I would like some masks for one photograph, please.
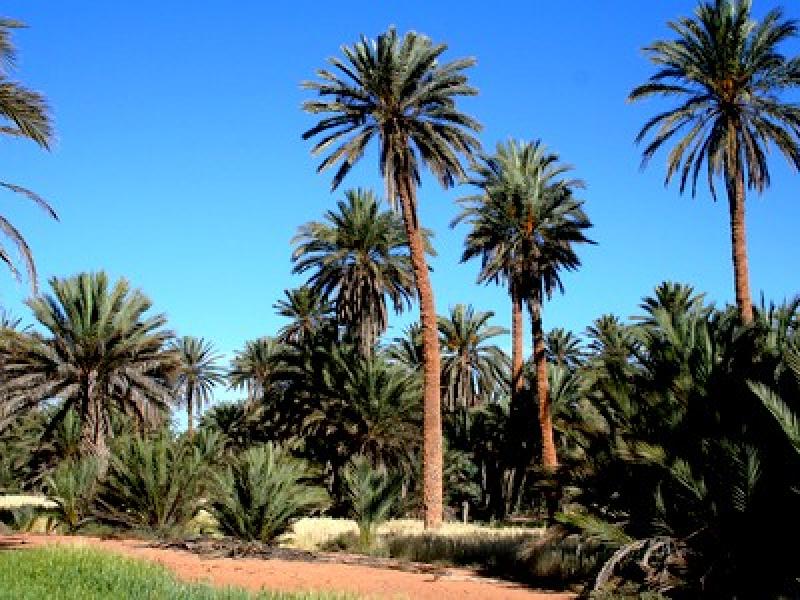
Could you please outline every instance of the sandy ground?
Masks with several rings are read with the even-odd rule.
[[[538,592],[520,585],[477,577],[475,572],[464,569],[444,569],[436,575],[415,573],[360,565],[257,559],[208,558],[184,551],[149,547],[147,543],[133,540],[104,540],[93,538],[25,534],[0,537],[0,548],[5,550],[30,546],[57,544],[88,545],[105,550],[157,562],[172,570],[180,578],[187,581],[202,581],[219,586],[236,586],[256,591],[263,589],[287,591],[329,591],[344,592],[368,598],[423,600],[565,600],[574,598],[574,594]]]

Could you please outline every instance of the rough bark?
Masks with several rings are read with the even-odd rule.
[[[739,168],[739,172],[735,177],[733,185],[729,187],[729,201],[732,255],[734,270],[735,290],[736,300],[742,323],[747,324],[753,322],[753,312],[750,288],[748,259],[746,237],[745,208],[745,189],[743,172]]]
[[[193,437],[194,431],[193,420],[194,416],[193,385],[187,385],[187,394],[186,398],[187,406],[187,430],[189,437]]]
[[[82,430],[80,443],[83,454],[94,457],[98,464],[98,470],[101,475],[106,473],[110,458],[110,451],[108,447],[106,438],[108,433],[107,418],[103,411],[102,400],[97,380],[98,374],[92,370],[87,377],[84,389],[85,399]]]
[[[398,189],[404,222],[408,239],[411,261],[420,303],[420,319],[422,331],[423,351],[423,497],[424,522],[427,530],[437,528],[442,524],[443,508],[443,463],[441,405],[440,393],[441,363],[434,297],[425,255],[425,247],[415,209],[414,188],[409,176],[400,179]]]
[[[533,353],[536,375],[536,386],[538,405],[538,416],[541,433],[542,455],[542,464],[545,469],[555,469],[558,465],[557,456],[554,439],[547,373],[547,364],[544,335],[542,321],[542,301],[543,297],[541,290],[537,290],[529,302],[529,307],[531,318],[533,345]]]
[[[522,299],[512,286],[511,294],[512,304],[512,367],[511,392],[512,404],[518,403],[524,386],[523,366],[524,362],[523,357],[523,307]]]

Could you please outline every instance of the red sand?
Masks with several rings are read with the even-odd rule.
[[[15,548],[56,544],[89,545],[100,549],[157,562],[172,570],[180,579],[188,581],[202,581],[218,586],[234,586],[257,591],[263,589],[286,591],[324,591],[343,592],[364,597],[418,600],[566,600],[575,598],[575,594],[538,592],[524,586],[490,579],[481,579],[475,572],[465,569],[444,569],[441,575],[421,574],[361,565],[256,559],[208,558],[184,551],[148,547],[148,543],[132,540],[103,540],[95,538],[24,534],[0,537],[0,548]]]

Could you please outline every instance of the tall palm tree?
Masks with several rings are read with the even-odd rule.
[[[52,122],[45,98],[39,93],[28,89],[16,82],[9,79],[9,72],[13,71],[16,61],[16,50],[11,37],[12,30],[26,26],[22,22],[0,17],[0,135],[31,140],[44,149],[49,150],[53,135]],[[16,247],[25,265],[34,294],[37,293],[37,273],[31,250],[21,233],[15,228],[7,218],[0,214],[0,230]],[[54,219],[58,219],[54,210],[42,197],[28,189],[5,181],[0,181],[0,187],[21,195],[35,203]],[[0,260],[7,265],[16,278],[20,276],[9,252],[0,243]]]
[[[358,43],[341,48],[345,59],[329,58],[332,69],[317,70],[318,80],[305,82],[304,87],[317,93],[319,98],[305,102],[304,110],[322,116],[318,123],[302,135],[304,139],[321,136],[312,151],[315,155],[337,146],[319,163],[318,172],[339,164],[331,185],[335,189],[363,154],[370,141],[377,138],[380,170],[384,178],[388,200],[393,207],[399,203],[406,229],[416,287],[420,301],[420,318],[423,332],[424,354],[423,501],[426,527],[439,527],[442,517],[442,442],[440,394],[440,360],[435,305],[425,254],[424,232],[418,219],[416,188],[420,184],[421,166],[426,166],[445,189],[466,176],[461,160],[461,156],[472,157],[481,144],[473,134],[481,125],[455,107],[458,97],[475,95],[478,91],[468,85],[464,71],[475,63],[474,59],[462,59],[442,64],[439,60],[447,45],[434,43],[427,37],[411,31],[400,37],[393,27],[373,40],[362,37]]]
[[[246,342],[244,349],[235,353],[228,376],[231,387],[235,389],[246,389],[250,403],[261,397],[269,391],[276,382],[276,375],[280,372],[283,352],[285,352],[285,345],[271,337],[263,337]]]
[[[284,343],[298,343],[318,330],[331,320],[333,313],[333,307],[326,299],[306,285],[298,288],[284,291],[285,298],[277,301],[274,305],[277,315],[290,319],[289,323],[278,332],[278,340]]]
[[[521,331],[521,302],[527,303],[532,327],[533,352],[544,467],[553,468],[558,464],[555,447],[548,395],[547,362],[542,321],[542,304],[557,288],[563,292],[560,270],[575,270],[581,263],[572,245],[578,243],[591,243],[583,232],[592,225],[582,209],[582,203],[573,197],[574,190],[584,186],[580,180],[563,178],[572,167],[561,163],[557,154],[549,152],[541,142],[517,142],[513,140],[498,144],[495,156],[483,156],[475,168],[475,176],[469,182],[481,189],[479,194],[461,199],[464,210],[454,223],[465,221],[473,227],[467,236],[463,259],[481,256],[482,266],[479,281],[507,281],[512,298],[512,336],[512,380],[518,385],[522,378],[520,360],[522,354]]]
[[[503,388],[507,380],[508,364],[508,356],[496,345],[488,343],[492,338],[509,333],[505,328],[488,324],[495,314],[491,311],[477,311],[470,305],[458,304],[451,308],[449,316],[439,318],[440,337],[443,356],[442,365],[443,392],[444,400],[451,411],[461,408],[472,408],[487,401],[494,396],[506,392]]]
[[[678,38],[654,42],[644,50],[659,70],[648,81],[630,92],[630,102],[658,95],[679,99],[679,106],[660,113],[647,121],[636,138],[637,143],[651,137],[643,152],[643,167],[666,142],[677,140],[667,158],[666,184],[679,173],[681,194],[691,180],[692,196],[696,194],[697,182],[704,165],[711,194],[716,199],[715,178],[721,176],[725,184],[728,198],[736,299],[742,322],[749,323],[753,320],[745,229],[745,187],[761,192],[771,183],[766,157],[771,145],[776,146],[793,167],[800,170],[800,148],[797,141],[800,130],[800,105],[780,99],[782,94],[800,85],[800,60],[787,58],[778,51],[779,44],[797,36],[797,22],[784,19],[780,9],[771,10],[760,23],[751,18],[751,0],[716,0],[699,4],[693,18],[685,17],[668,24]]]
[[[313,289],[334,304],[338,321],[347,327],[351,335],[357,342],[363,357],[371,354],[377,339],[388,327],[387,296],[397,314],[410,307],[414,293],[412,268],[408,252],[408,243],[402,220],[395,212],[382,210],[379,201],[371,190],[356,189],[345,192],[345,200],[337,202],[338,211],[327,211],[324,222],[313,221],[301,226],[293,241],[296,247],[293,253],[294,273],[313,271],[309,282]],[[428,252],[432,252],[427,232],[422,233]]]
[[[218,362],[221,357],[215,350],[211,342],[204,339],[190,336],[184,336],[174,341],[170,346],[178,353],[179,363],[176,375],[176,398],[185,404],[187,412],[187,430],[190,436],[194,434],[194,415],[195,411],[200,414],[202,407],[210,401],[214,386],[224,381],[223,371]]]
[[[82,425],[81,444],[83,452],[97,456],[103,465],[107,464],[109,453],[106,439],[112,435],[111,418],[115,412],[124,412],[144,421],[164,414],[173,388],[178,356],[167,346],[172,334],[164,328],[167,319],[161,314],[146,314],[153,304],[140,290],[132,290],[124,278],[111,286],[105,273],[83,273],[66,279],[50,278],[52,293],[26,301],[47,336],[36,333],[8,336],[2,347],[5,375],[2,387],[11,399],[31,405],[55,398],[63,400],[55,419],[59,421],[73,407],[80,416]]]

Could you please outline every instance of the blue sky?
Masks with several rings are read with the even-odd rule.
[[[319,218],[342,194],[329,194],[330,175],[316,175],[314,161],[300,135],[313,121],[299,109],[306,94],[298,84],[362,32],[372,37],[394,23],[401,32],[413,28],[449,45],[448,57],[475,56],[479,62],[470,74],[481,95],[462,104],[486,126],[480,137],[488,150],[505,138],[543,139],[589,183],[584,195],[598,246],[581,249],[582,269],[565,277],[566,293],[546,305],[545,324],[581,330],[603,312],[633,315],[641,298],[663,279],[689,282],[721,304],[733,299],[726,203],[713,203],[704,188],[695,200],[663,185],[665,156],[659,155],[643,173],[633,139],[642,122],[658,108],[657,103],[626,105],[626,94],[652,72],[640,49],[655,39],[669,35],[665,21],[693,10],[693,1],[647,2],[635,0],[565,3],[529,1],[476,6],[461,2],[354,2],[343,4],[238,2],[47,2],[43,0],[6,0],[2,11],[30,25],[16,36],[20,54],[18,78],[46,94],[53,107],[59,140],[49,155],[27,143],[5,140],[0,143],[0,177],[40,192],[57,208],[62,222],[50,222],[36,208],[4,193],[1,210],[21,229],[34,250],[41,279],[100,269],[125,277],[150,296],[178,333],[208,337],[227,357],[247,339],[275,332],[282,324],[271,308],[284,289],[303,282],[290,274],[290,240],[300,223]],[[772,156],[773,185],[762,198],[753,196],[747,206],[753,292],[778,300],[797,294],[798,218],[797,177],[777,154]],[[459,301],[497,312],[498,324],[509,325],[508,299],[503,289],[475,286],[476,264],[458,265],[465,229],[447,229],[456,212],[455,199],[470,192],[466,188],[444,191],[428,178],[420,191],[421,219],[436,232],[433,282],[440,313]],[[29,288],[0,271],[0,303],[27,319],[23,301]],[[343,187],[380,186],[375,154],[368,154]],[[389,337],[396,335],[414,314],[393,319]],[[761,1],[755,6],[759,15],[776,3]],[[800,43],[786,46],[786,53],[800,54]]]

